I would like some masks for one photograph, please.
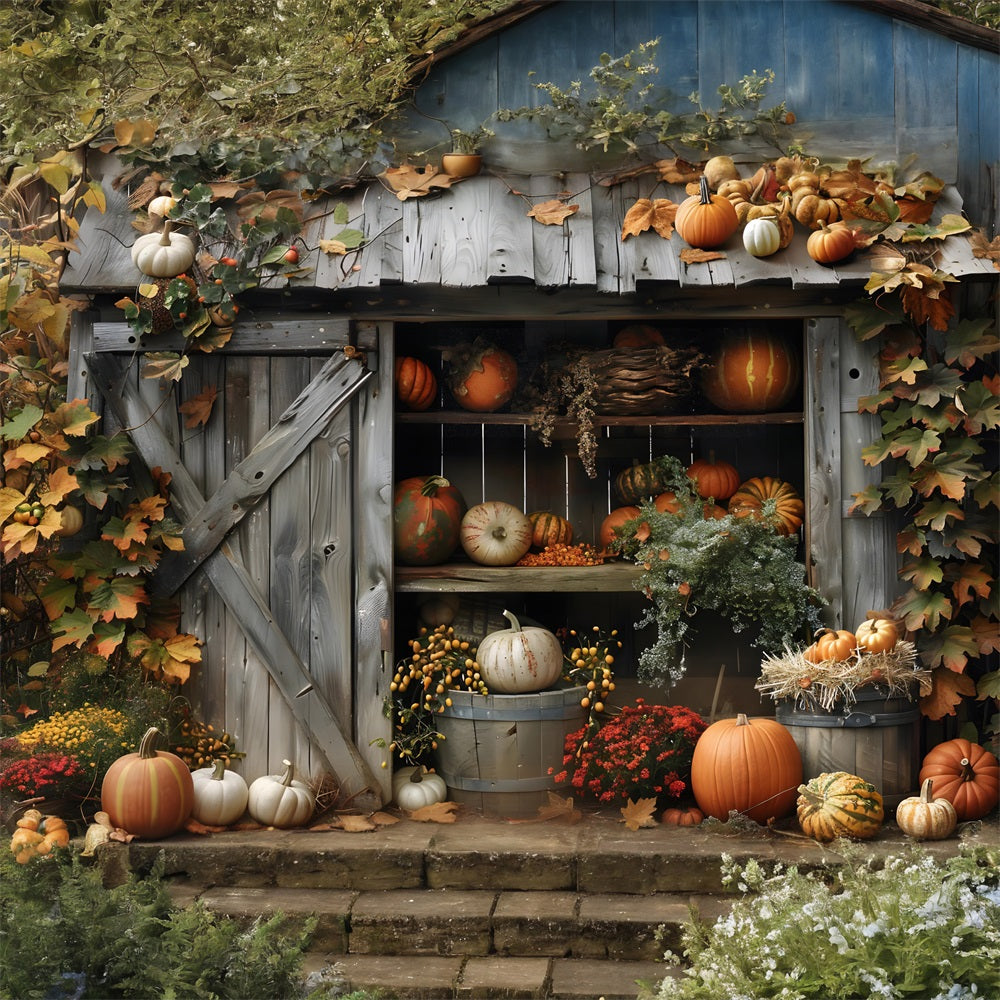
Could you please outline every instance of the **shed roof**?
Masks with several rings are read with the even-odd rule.
[[[459,292],[504,285],[522,285],[544,290],[583,290],[606,296],[623,296],[665,286],[694,292],[706,288],[738,290],[754,286],[783,286],[793,291],[862,287],[871,277],[872,265],[865,250],[836,267],[820,266],[807,255],[804,228],[787,249],[761,260],[746,252],[737,233],[722,249],[723,259],[688,265],[679,256],[688,245],[676,234],[668,240],[651,231],[622,239],[624,215],[639,197],[650,197],[650,179],[606,185],[598,175],[571,174],[532,177],[485,174],[458,182],[437,194],[403,200],[378,180],[358,187],[348,196],[314,204],[302,237],[307,248],[336,237],[343,226],[333,221],[333,202],[347,201],[351,227],[363,231],[366,242],[360,250],[340,257],[313,249],[301,260],[302,275],[286,283],[268,282],[273,291],[286,286],[305,292],[370,292],[390,286]],[[71,291],[116,293],[135,288],[139,277],[128,252],[136,234],[124,192],[114,191],[106,176],[105,190],[112,190],[107,213],[88,212],[81,227],[77,253],[71,254],[62,284]],[[936,266],[959,278],[997,278],[992,261],[975,257],[968,237],[953,236],[926,246]],[[527,215],[533,206],[560,196],[579,208],[561,225],[543,225]],[[932,222],[946,213],[961,213],[962,201],[954,187],[945,188],[935,207]],[[683,187],[660,184],[653,195],[679,202],[687,196]]]

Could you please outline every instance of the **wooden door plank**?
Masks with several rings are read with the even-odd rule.
[[[441,281],[444,286],[461,287],[478,287],[485,284],[487,270],[489,203],[489,178],[473,178],[452,185],[447,200],[441,204],[442,225],[440,251],[441,257]]]
[[[380,345],[376,378],[369,391],[361,392],[354,407],[355,474],[353,503],[354,561],[356,616],[353,630],[355,674],[353,710],[355,742],[379,782],[385,802],[391,798],[391,765],[391,755],[387,748],[391,741],[392,721],[382,713],[393,672],[392,545],[392,480],[394,381],[393,328],[390,324],[360,324],[359,339],[376,336]]]
[[[293,716],[313,735],[316,746],[347,795],[364,796],[367,790],[377,793],[378,785],[368,765],[351,740],[345,736],[327,702],[313,684],[309,672],[284,633],[276,626],[270,606],[229,543],[224,541],[203,563],[203,570],[265,663],[269,674],[283,695]],[[94,372],[94,379],[122,425],[131,428],[130,435],[137,450],[148,462],[151,456],[158,456],[152,462],[172,472],[172,505],[182,519],[203,505],[198,488],[162,433],[142,399],[124,379],[114,358],[97,355],[87,359]]]
[[[582,173],[570,173],[567,178],[567,187],[570,197],[570,203],[579,205],[577,212],[567,220],[569,268],[567,282],[571,286],[595,286],[597,279],[597,274],[594,219],[590,176]]]
[[[521,176],[514,176],[506,178],[506,183],[497,182],[490,185],[489,224],[488,229],[490,244],[486,276],[487,282],[514,280],[532,281],[534,277],[534,265],[530,250],[532,243],[532,221],[527,215],[529,207],[519,193],[527,189],[529,178]]]
[[[415,198],[403,202],[402,280],[408,285],[425,284],[439,285],[441,281],[441,215],[439,198]]]
[[[266,494],[302,451],[323,429],[332,409],[343,405],[371,375],[353,359],[341,352],[328,360],[317,377],[308,384],[246,458],[237,465],[223,484],[209,497],[200,510],[191,513],[184,530],[185,549],[165,559],[158,576],[157,586],[168,593],[174,593],[240,519]]]

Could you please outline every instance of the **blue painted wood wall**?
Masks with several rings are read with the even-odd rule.
[[[533,84],[550,81],[564,89],[574,80],[585,81],[603,52],[619,57],[652,38],[659,38],[657,88],[662,104],[675,113],[693,109],[687,95],[699,91],[704,107],[718,107],[718,85],[735,82],[750,71],[772,69],[777,75],[764,100],[767,107],[784,100],[798,118],[795,132],[809,152],[822,157],[871,156],[875,162],[915,163],[959,187],[972,220],[990,230],[1000,217],[996,187],[1000,161],[1000,55],[884,14],[876,5],[865,7],[833,0],[565,0],[507,28],[436,66],[417,91],[415,104],[422,112],[464,128],[485,120],[499,108],[545,103],[547,99]],[[596,162],[563,143],[546,142],[540,131],[521,122],[497,126],[497,136],[485,149],[489,162],[500,169],[578,169]],[[447,140],[443,126],[423,118],[423,147]]]

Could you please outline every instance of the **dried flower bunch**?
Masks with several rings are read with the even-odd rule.
[[[641,798],[676,799],[688,789],[693,748],[707,725],[698,714],[687,708],[661,705],[648,705],[640,697],[634,706],[624,706],[620,713],[607,721],[594,733],[587,725],[566,737],[563,770],[554,775],[556,783],[567,783],[579,793],[605,804],[620,803]]]
[[[480,674],[476,658],[477,647],[466,640],[458,638],[452,625],[440,625],[433,629],[421,628],[417,637],[410,641],[411,655],[398,663],[383,708],[385,717],[394,720],[394,739],[388,748],[412,765],[429,756],[442,738],[434,722],[434,717],[452,704],[448,692],[452,690],[466,690],[487,694],[488,690]]]

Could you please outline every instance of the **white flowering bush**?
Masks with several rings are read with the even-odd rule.
[[[754,1000],[917,998],[921,1000],[982,1000],[1000,997],[1000,859],[996,851],[968,850],[943,862],[916,848],[904,855],[888,858],[881,869],[860,860],[860,851],[848,850],[844,866],[836,872],[801,872],[795,867],[777,866],[769,875],[755,859],[741,867],[723,855],[723,879],[743,892],[728,915],[709,925],[693,920],[684,927],[683,957],[667,951],[667,962],[686,966],[682,976],[665,980],[660,989],[660,1000]]]

